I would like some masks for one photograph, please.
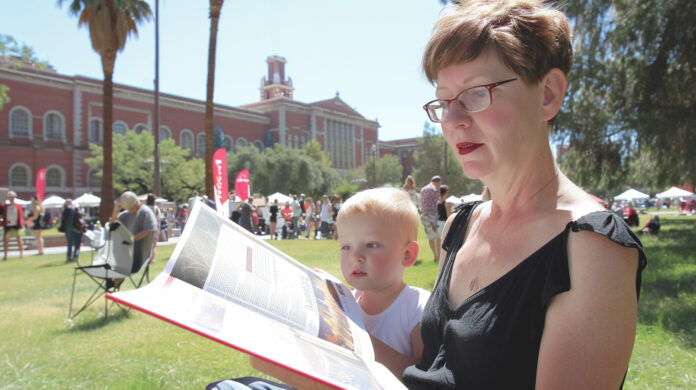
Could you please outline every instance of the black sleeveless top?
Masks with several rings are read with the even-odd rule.
[[[455,256],[463,243],[471,212],[481,202],[473,202],[457,207],[457,214],[441,246],[448,252],[440,277],[424,310],[421,325],[421,334],[424,345],[422,360],[419,365],[407,367],[402,379],[409,389],[535,389],[538,357],[548,303],[553,296],[571,289],[566,243],[569,233],[584,230],[596,232],[621,245],[639,250],[639,264],[636,281],[636,291],[640,291],[641,273],[646,264],[646,258],[639,240],[621,218],[608,211],[594,212],[568,223],[564,230],[511,270],[461,303],[455,310],[450,309],[447,298],[447,291]]]

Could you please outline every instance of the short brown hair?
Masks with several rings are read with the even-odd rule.
[[[489,47],[495,50],[505,65],[528,84],[539,83],[552,68],[559,68],[567,77],[572,66],[573,54],[570,27],[564,14],[560,11],[544,4],[543,0],[462,0],[450,6],[449,12],[438,20],[425,50],[422,66],[429,81],[434,83],[440,70],[452,64],[467,62],[476,59],[484,49]]]

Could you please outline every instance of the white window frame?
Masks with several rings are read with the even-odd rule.
[[[117,124],[121,124],[125,126],[125,132],[121,135],[126,135],[129,129],[127,123],[121,120],[118,120],[113,122],[112,127],[113,134],[120,134],[115,131],[115,128]]]
[[[103,145],[104,135],[104,130],[103,119],[99,117],[91,117],[88,122],[87,137],[88,144],[89,143],[95,143],[98,145]],[[91,138],[92,122],[97,120],[100,124],[99,131],[97,137],[98,137],[97,142],[94,142]]]
[[[21,162],[18,162],[11,165],[8,171],[8,177],[9,181],[8,182],[11,188],[31,188],[32,176],[32,171],[29,165]],[[18,186],[13,184],[12,171],[17,167],[21,167],[25,169],[27,173],[27,181],[22,186]]]
[[[8,120],[9,138],[27,138],[31,140],[33,139],[33,119],[31,111],[27,107],[17,105],[19,106],[15,106],[9,111]],[[12,121],[13,115],[16,111],[22,111],[26,113],[28,117],[28,127],[26,135],[15,135],[13,131]]]
[[[205,132],[200,132],[196,135],[195,140],[195,146],[194,151],[195,149],[195,155],[198,156],[204,157],[205,155]],[[200,139],[201,135],[203,138],[203,143],[201,151],[199,151],[200,145]]]
[[[168,138],[166,139],[173,139],[173,133],[171,129],[168,126],[164,125],[160,125],[159,130],[159,134],[160,138],[159,139],[160,143],[163,139],[162,136],[162,132],[163,130],[167,132],[168,134]]]
[[[66,183],[66,173],[65,169],[61,166],[57,164],[52,164],[46,167],[46,188],[54,189],[61,189],[65,187]],[[48,172],[52,169],[57,169],[60,173],[60,185],[58,186],[53,186],[48,184]]]
[[[49,110],[44,114],[43,119],[43,137],[44,141],[54,140],[58,140],[66,143],[65,119],[64,115],[60,112],[56,110]],[[49,115],[53,114],[57,115],[59,119],[60,133],[60,138],[49,138],[47,134],[48,132],[47,124]]]

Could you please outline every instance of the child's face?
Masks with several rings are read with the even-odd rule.
[[[408,263],[406,259],[406,251],[409,244],[404,233],[397,227],[382,218],[368,215],[343,216],[338,226],[341,261],[341,270],[347,282],[358,290],[366,291],[387,289],[401,283],[404,270]]]

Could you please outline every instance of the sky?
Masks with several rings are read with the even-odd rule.
[[[420,67],[423,50],[443,7],[439,0],[293,0],[237,1],[226,0],[223,6],[218,31],[214,101],[219,104],[237,106],[260,101],[259,82],[267,73],[266,57],[278,54],[286,59],[286,75],[293,80],[295,100],[306,103],[333,98],[338,92],[341,99],[369,119],[380,122],[379,140],[389,140],[421,136],[427,118],[421,106],[434,98],[434,88],[426,79]],[[17,41],[33,48],[38,58],[47,61],[61,74],[103,78],[100,57],[92,50],[87,27],[78,27],[77,18],[68,12],[69,0],[60,8],[55,0],[0,0],[0,34],[11,35]],[[204,0],[159,0],[160,38],[160,92],[205,101],[210,22],[208,15],[209,2]],[[116,61],[114,79],[116,83],[149,89],[154,89],[155,0],[147,0],[153,11],[153,18],[138,27],[138,37],[131,36]]]

